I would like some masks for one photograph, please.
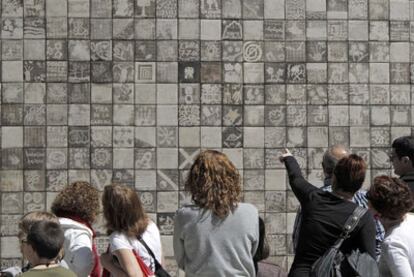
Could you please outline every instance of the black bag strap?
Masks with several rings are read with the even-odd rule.
[[[145,248],[150,255],[151,255],[155,262],[155,268],[156,270],[162,267],[158,260],[156,258],[153,252],[140,235],[138,238],[138,240]]]
[[[343,227],[342,232],[339,237],[336,241],[333,247],[334,248],[339,249],[344,241],[346,239],[349,237],[351,232],[355,229],[363,215],[367,212],[367,209],[359,206],[357,206],[354,210],[353,212],[348,218],[345,223]]]

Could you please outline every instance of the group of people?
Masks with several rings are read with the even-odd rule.
[[[365,180],[367,165],[363,158],[354,154],[350,154],[344,146],[336,145],[328,149],[323,156],[322,166],[325,177],[323,186],[319,188],[309,183],[303,176],[296,160],[287,149],[279,159],[285,164],[289,178],[289,183],[293,192],[299,201],[301,208],[297,215],[293,230],[293,244],[295,252],[294,260],[289,273],[289,277],[307,277],[312,276],[315,263],[328,252],[343,234],[345,225],[358,206],[369,209],[359,220],[356,226],[343,242],[339,249],[346,255],[350,255],[354,250],[366,253],[378,262],[378,272],[380,277],[414,277],[414,237],[410,236],[410,231],[414,229],[413,203],[414,180],[414,137],[404,136],[394,140],[391,147],[390,161],[398,178],[383,175],[375,177],[367,190],[360,190]],[[360,276],[358,275],[342,275],[346,276]]]
[[[314,264],[335,242],[341,235],[344,225],[357,206],[370,209],[362,217],[341,246],[341,251],[346,254],[356,249],[379,261],[380,276],[405,277],[414,276],[414,239],[409,232],[414,229],[414,216],[409,212],[413,209],[414,169],[414,137],[400,137],[393,142],[390,158],[398,178],[383,176],[375,177],[368,191],[360,190],[365,179],[367,165],[361,156],[349,153],[343,146],[337,145],[330,148],[324,154],[322,165],[325,176],[323,187],[319,188],[306,181],[296,160],[286,148],[279,158],[286,168],[289,178],[289,183],[301,206],[294,225],[293,238],[295,257],[289,273],[290,277],[309,277]],[[49,276],[65,277],[78,276],[82,277],[115,276],[150,276],[163,268],[163,257],[158,227],[147,215],[136,191],[128,185],[114,184],[106,186],[101,197],[97,189],[86,182],[76,182],[64,188],[57,196],[51,206],[51,212],[31,212],[21,217],[18,236],[22,253],[28,264],[19,270],[15,268],[4,271],[13,276],[20,275],[24,277]],[[277,267],[268,267],[259,261],[270,255],[263,221],[254,205],[242,202],[241,178],[237,169],[224,153],[213,150],[205,150],[200,153],[193,163],[185,183],[185,190],[191,194],[192,204],[181,207],[175,217],[173,242],[174,254],[179,268],[183,269],[188,277],[203,276],[285,276]],[[107,253],[99,255],[94,241],[95,233],[92,226],[101,210],[101,204],[109,238]]]

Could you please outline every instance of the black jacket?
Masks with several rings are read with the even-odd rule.
[[[413,193],[414,193],[414,172],[410,172],[404,175],[400,176],[400,179],[404,181],[406,183],[407,183]]]

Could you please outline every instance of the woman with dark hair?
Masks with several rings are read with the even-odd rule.
[[[259,226],[258,211],[253,205],[240,203],[241,195],[240,176],[237,170],[225,154],[212,150],[206,150],[199,154],[192,166],[184,188],[190,192],[194,204],[185,206],[177,211],[174,232],[174,254],[179,267],[185,271],[187,277],[204,276],[255,276],[255,270],[253,258],[259,243]]]
[[[296,160],[287,149],[279,159],[285,164],[288,173],[290,186],[295,195],[298,199],[303,210],[303,220],[300,228],[297,248],[296,253],[289,275],[291,277],[309,277],[312,265],[319,258],[332,246],[342,233],[345,223],[357,206],[351,199],[354,195],[361,187],[365,178],[366,164],[362,158],[353,154],[343,158],[339,161],[334,169],[332,183],[332,192],[324,191],[307,182],[302,175],[300,168]],[[358,249],[362,252],[367,252],[370,256],[375,257],[375,224],[371,213],[365,213],[360,220],[355,229],[351,232],[350,237],[345,240],[340,249],[345,254],[349,253],[353,250]]]
[[[154,254],[157,261],[161,262],[161,244],[159,231],[155,223],[150,220],[144,210],[137,192],[127,185],[113,184],[105,187],[102,200],[104,216],[106,221],[107,232],[109,236],[109,253],[101,255],[102,266],[113,276],[142,276],[142,271],[136,255],[140,258],[151,271],[155,273],[155,261],[144,245],[144,242]],[[112,259],[114,255],[116,259]]]
[[[101,273],[101,269],[97,249],[94,242],[95,234],[92,225],[95,221],[100,207],[98,190],[87,182],[79,181],[66,186],[56,197],[52,204],[51,209],[54,214],[59,217],[59,221],[64,232],[65,239],[64,246],[64,257],[62,261],[62,265],[75,272],[78,277],[99,277]]]
[[[386,232],[382,247],[382,251],[379,264],[380,276],[403,277],[410,277],[414,276],[414,238],[412,234],[414,229],[414,215],[408,212],[413,208],[413,199],[411,191],[407,184],[399,179],[385,176],[376,177],[367,194],[369,205],[375,216],[379,218],[384,227]]]

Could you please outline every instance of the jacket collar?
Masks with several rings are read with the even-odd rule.
[[[412,171],[400,176],[400,179],[404,181],[414,181],[414,171]]]

